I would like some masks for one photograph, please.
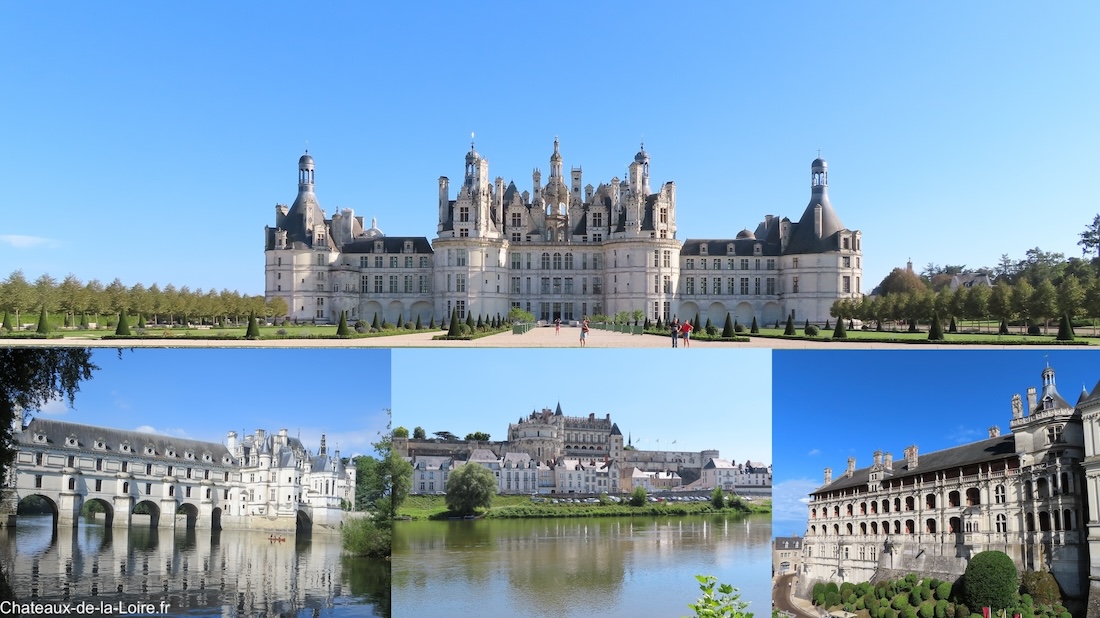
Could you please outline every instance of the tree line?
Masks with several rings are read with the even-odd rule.
[[[926,321],[935,314],[943,318],[953,317],[960,320],[1018,322],[1021,328],[1038,323],[1048,326],[1050,321],[1064,315],[1073,320],[1100,318],[1100,258],[1089,260],[1074,258],[1066,259],[1063,254],[1047,252],[1035,248],[1027,251],[1024,260],[1013,260],[1004,254],[997,267],[976,269],[974,273],[987,275],[992,286],[977,281],[968,287],[950,288],[954,276],[965,271],[967,267],[959,265],[938,266],[930,263],[919,275],[908,269],[895,268],[876,288],[874,294],[860,299],[841,299],[833,304],[830,314],[839,319],[859,319],[866,322]]]
[[[213,323],[220,318],[228,318],[239,323],[249,315],[272,317],[287,315],[289,309],[284,299],[276,298],[266,301],[262,295],[248,296],[235,291],[191,289],[187,286],[177,287],[171,284],[161,287],[156,282],[147,287],[140,282],[128,287],[117,278],[105,285],[96,278],[84,283],[72,273],[60,281],[45,273],[30,283],[21,270],[16,270],[0,283],[0,310],[14,316],[16,324],[22,323],[20,316],[44,310],[48,312],[64,311],[67,325],[77,325],[77,316],[94,315],[97,323],[100,315],[142,315],[156,323]]]

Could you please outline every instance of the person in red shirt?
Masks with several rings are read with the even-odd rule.
[[[681,336],[684,343],[684,347],[690,347],[690,335],[693,329],[693,327],[689,320],[685,320],[681,326]]]

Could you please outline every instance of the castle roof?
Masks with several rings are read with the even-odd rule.
[[[382,242],[382,253],[389,254],[399,254],[404,252],[404,245],[406,241],[412,241],[412,252],[420,254],[432,254],[433,250],[427,238],[420,236],[387,236],[379,238],[358,238],[340,248],[343,253],[364,254],[375,253],[376,242]]]
[[[58,447],[65,446],[70,435],[76,439],[76,446],[66,447],[96,452],[119,453],[121,444],[128,443],[133,453],[150,459],[172,461],[188,461],[185,453],[193,453],[196,462],[201,462],[204,454],[209,453],[213,463],[222,463],[226,457],[233,457],[226,446],[222,444],[141,432],[113,429],[48,419],[34,418],[23,431],[17,442],[30,446],[43,443],[35,441],[35,434],[44,435],[46,445]],[[148,444],[154,448],[154,455],[145,455],[145,448]],[[94,446],[101,441],[105,447],[99,449]],[[167,455],[170,448],[174,452],[174,456]]]

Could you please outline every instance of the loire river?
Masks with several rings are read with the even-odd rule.
[[[156,530],[145,527],[113,529],[82,521],[77,528],[61,526],[54,530],[51,516],[20,516],[16,528],[0,530],[0,558],[19,602],[59,604],[108,604],[113,610],[153,603],[159,616],[160,603],[166,603],[167,615],[206,616],[389,616],[389,563],[342,557],[339,535],[287,536],[285,542],[270,542],[268,533],[228,530]]]
[[[394,616],[543,616],[556,618],[590,616],[672,617],[693,615],[687,606],[701,596],[695,575],[711,575],[740,589],[743,600],[752,601],[749,610],[759,616],[770,616],[770,554],[771,520],[769,514],[735,518],[708,516],[615,518],[574,518],[420,522],[398,522],[395,526],[392,564]]]

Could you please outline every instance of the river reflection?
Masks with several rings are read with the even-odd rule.
[[[17,528],[0,530],[0,557],[19,601],[44,602],[168,603],[170,615],[213,616],[390,616],[389,563],[342,557],[339,535],[288,536],[285,542],[271,542],[267,532],[224,530],[158,530],[145,527],[114,529],[82,521],[77,528],[52,526],[52,517],[19,517]]]
[[[394,616],[433,616],[444,606],[448,615],[554,616],[685,616],[700,593],[694,575],[708,574],[737,587],[758,616],[770,612],[770,515],[741,518],[712,517],[540,519],[428,522],[401,522],[394,527],[393,586]]]

